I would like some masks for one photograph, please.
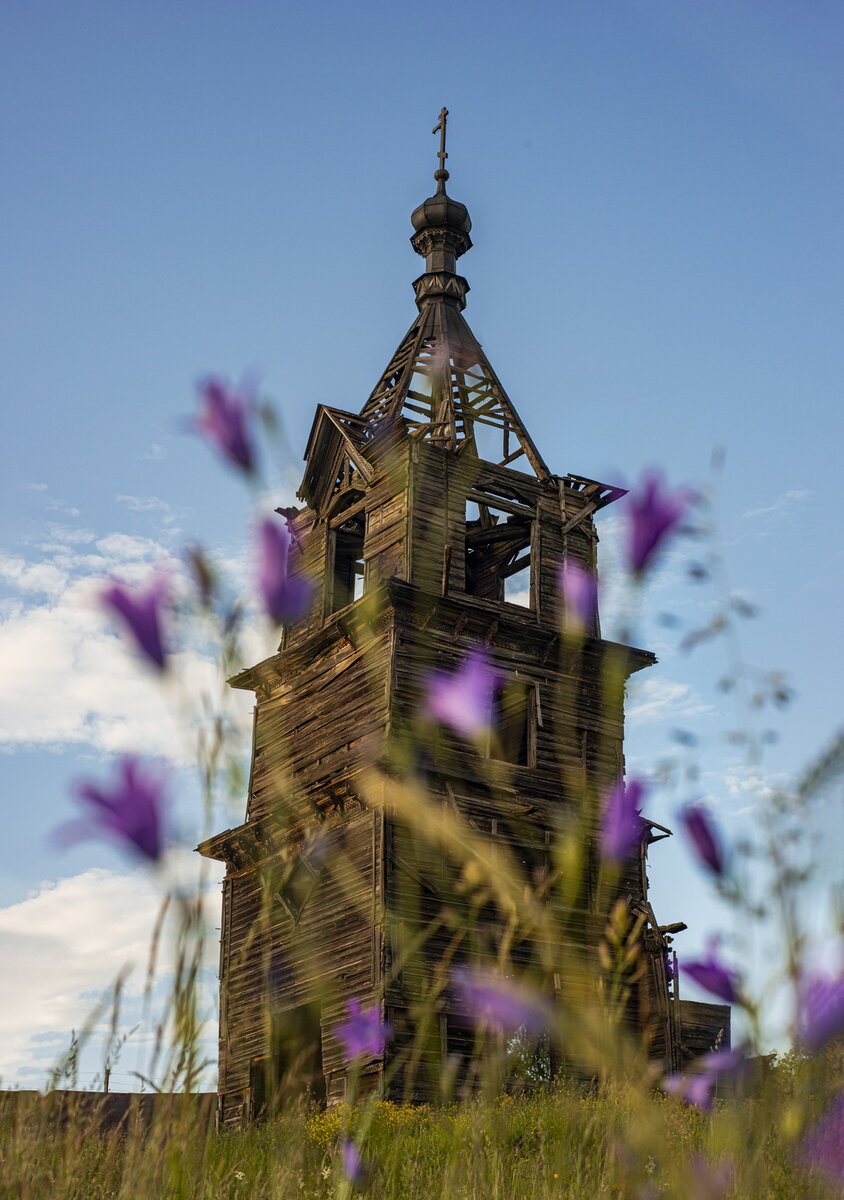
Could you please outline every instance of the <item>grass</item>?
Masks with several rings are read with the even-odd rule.
[[[753,1098],[721,1103],[710,1116],[659,1094],[610,1086],[589,1091],[568,1084],[523,1097],[503,1096],[493,1103],[465,1103],[440,1109],[377,1101],[365,1107],[295,1112],[251,1129],[220,1133],[198,1130],[190,1109],[123,1131],[103,1132],[81,1111],[59,1128],[46,1105],[31,1098],[7,1109],[2,1123],[2,1200],[339,1200],[359,1193],[385,1200],[571,1200],[605,1195],[633,1200],[705,1200],[729,1196],[746,1200],[810,1200],[837,1194],[807,1172],[794,1150],[793,1089],[786,1073],[780,1072]],[[369,1168],[367,1178],[355,1187],[344,1176],[337,1147],[346,1136],[358,1143]]]

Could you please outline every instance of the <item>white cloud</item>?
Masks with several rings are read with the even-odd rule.
[[[166,516],[172,513],[171,505],[163,499],[153,496],[136,496],[125,494],[117,494],[115,498],[116,502],[123,504],[133,512],[160,512]]]
[[[96,553],[89,553],[90,532],[77,541],[51,531],[52,542],[44,543],[31,556],[0,555],[0,575],[10,593],[0,607],[0,660],[4,665],[0,707],[0,746],[7,751],[21,746],[84,746],[107,752],[131,751],[164,754],[179,763],[193,762],[195,718],[204,697],[213,696],[215,705],[222,692],[220,672],[211,647],[202,643],[199,631],[183,625],[178,631],[183,640],[171,659],[171,683],[165,688],[137,658],[127,640],[102,610],[97,596],[104,580],[113,576],[135,584],[146,581],[154,567],[162,564],[174,572],[176,591],[185,588],[181,565],[162,544],[152,539],[114,533],[95,540]],[[232,713],[246,724],[248,718],[249,696],[227,693]],[[249,646],[259,659],[271,650],[271,644]]]
[[[116,502],[123,505],[132,512],[158,518],[162,524],[165,535],[170,539],[176,537],[182,531],[179,527],[179,515],[167,501],[157,496],[147,495],[140,496],[118,493],[115,497]]]
[[[190,757],[160,689],[145,668],[139,665],[122,638],[112,631],[95,607],[92,583],[86,579],[67,588],[58,600],[19,611],[0,622],[0,657],[4,664],[4,687],[0,699],[0,741],[6,748],[24,745],[85,745],[108,751],[152,751],[182,761]],[[216,684],[214,665],[197,655],[177,654],[173,667],[187,687],[198,692]]]
[[[167,447],[162,443],[152,442],[148,450],[138,455],[139,460],[144,461],[159,461],[165,458],[169,452]]]
[[[797,507],[807,501],[813,494],[811,490],[799,490],[794,489],[785,491],[770,503],[748,510],[742,514],[744,519],[749,519],[776,514],[790,513]]]
[[[0,910],[0,952],[4,966],[0,979],[0,1074],[3,1084],[42,1084],[56,1059],[68,1048],[72,1031],[84,1029],[103,1000],[107,1003],[116,979],[125,973],[123,1009],[119,1032],[126,1033],[142,1019],[141,1005],[152,938],[164,895],[160,881],[141,868],[126,874],[92,868],[76,876],[41,883],[26,900]],[[176,851],[166,873],[197,882],[200,868],[207,870],[203,891],[208,934],[203,966],[211,977],[217,954],[217,935],[213,926],[219,923],[218,868],[193,854]],[[173,955],[175,929],[171,920],[159,953],[160,968],[155,995],[165,997]],[[213,980],[203,979],[202,1009],[207,1022],[207,1048],[213,1056]],[[103,1037],[94,1037],[84,1062],[83,1084],[101,1064]],[[131,1047],[148,1041],[161,1009],[132,1040]],[[94,1025],[107,1038],[109,1022],[107,1011]],[[131,1086],[127,1077],[120,1086]]]
[[[47,526],[48,536],[53,538],[57,543],[69,545],[87,544],[93,542],[96,536],[92,530],[81,527],[52,523]]]
[[[184,568],[163,541],[116,532],[101,536],[90,529],[55,521],[12,553],[0,553],[0,750],[34,746],[110,753],[128,750],[168,757],[177,764],[193,764],[199,714],[216,713],[223,696],[228,701],[227,723],[241,752],[248,750],[251,696],[226,689],[203,627],[182,616],[188,585]],[[150,940],[162,892],[162,881],[141,870],[125,874],[92,869],[74,877],[41,884],[26,900],[0,911],[0,1076],[4,1084],[42,1085],[54,1061],[68,1049],[72,1029],[80,1029],[128,962],[136,964],[127,981],[121,1031],[128,1032],[140,1019],[142,990]],[[145,583],[158,565],[174,573],[175,606],[171,616],[171,669],[164,684],[138,660],[127,640],[101,609],[98,596],[105,580],[115,578],[131,583]],[[202,1050],[214,1058],[217,939],[212,927],[219,923],[219,898],[212,888],[208,969],[201,983],[206,1039]],[[161,1006],[131,1039],[112,1085],[120,1089],[132,1088],[131,1068],[145,1070]],[[277,637],[256,615],[245,624],[242,665],[273,653]],[[90,1085],[101,1066],[103,1038],[108,1036],[108,1013],[98,1019],[102,1030],[87,1052],[82,1085]],[[199,856],[182,853],[181,877],[194,880]],[[249,583],[243,562],[236,562],[228,575],[241,590]],[[156,995],[164,1003],[167,981],[162,974]],[[179,855],[169,855],[169,881],[178,866]]]
[[[678,720],[711,713],[713,706],[705,702],[691,685],[668,679],[648,677],[640,681],[634,679],[629,686],[629,705],[627,709],[627,721],[629,725],[642,724],[655,720]]]
[[[97,540],[96,545],[99,551],[108,558],[114,560],[115,564],[134,562],[152,562],[158,558],[167,559],[171,557],[171,552],[153,539],[122,533],[111,533]]]
[[[732,816],[741,816],[753,811],[760,805],[768,801],[774,793],[787,789],[789,782],[788,777],[782,772],[765,771],[759,764],[733,764],[725,768],[721,774],[722,793],[725,789],[727,798],[734,806],[726,811]]]
[[[0,579],[12,584],[19,590],[25,592],[43,593],[53,596],[58,596],[67,584],[67,574],[53,563],[28,563],[23,557],[8,555],[0,551]]]
[[[60,512],[67,516],[75,518],[81,516],[81,511],[63,499],[59,498],[50,498],[45,501],[45,506],[48,510]]]

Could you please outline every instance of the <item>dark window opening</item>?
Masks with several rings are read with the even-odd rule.
[[[332,598],[331,611],[336,611],[358,599],[364,594],[364,559],[365,513],[358,513],[346,521],[334,531],[334,553]]]
[[[529,515],[519,512],[508,512],[482,501],[468,500],[466,507],[466,592],[480,598],[513,604],[528,608],[533,607],[532,520]]]
[[[496,694],[493,711],[493,725],[490,748],[490,756],[520,766],[531,767],[536,765],[536,726],[537,720],[535,687],[513,678]]]
[[[551,872],[550,835],[547,831],[543,834],[544,840],[537,840],[535,835],[527,837],[523,834],[512,839],[514,853],[521,866],[525,881],[534,889],[547,889]]]
[[[255,1121],[265,1120],[284,1110],[285,1106],[306,1096],[316,1103],[325,1103],[325,1078],[323,1072],[320,1013],[317,1004],[306,1004],[286,1011],[274,1013],[270,1023],[268,1053],[252,1060],[250,1064],[250,1117]]]
[[[312,862],[306,854],[300,853],[294,856],[286,866],[274,893],[276,899],[286,910],[293,919],[294,923],[298,923],[306,904],[318,881],[322,864],[318,862]]]
[[[471,1094],[473,1082],[472,1074],[469,1069],[476,1052],[476,1029],[471,1016],[462,1012],[451,1012],[442,1015],[440,1026],[440,1037],[446,1069],[444,1082],[458,1086],[461,1093],[467,1096]]]

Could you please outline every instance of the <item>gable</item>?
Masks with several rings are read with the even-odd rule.
[[[370,484],[375,476],[374,466],[367,452],[367,444],[371,439],[371,426],[358,416],[319,404],[305,452],[306,468],[298,495],[321,516],[335,492],[361,483]]]

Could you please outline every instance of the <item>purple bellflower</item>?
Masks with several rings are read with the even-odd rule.
[[[259,589],[267,614],[277,623],[295,622],[307,614],[314,588],[306,578],[289,574],[289,554],[292,539],[285,525],[268,518],[262,522],[259,530],[260,558],[258,581]]]
[[[671,1075],[664,1082],[664,1087],[667,1092],[688,1103],[708,1112],[713,1107],[715,1088],[720,1079],[737,1071],[744,1062],[744,1057],[738,1050],[724,1049],[706,1055],[696,1062],[694,1073]]]
[[[476,737],[491,727],[494,695],[499,676],[485,650],[478,648],[469,652],[455,672],[431,671],[427,678],[427,695],[426,714],[442,724],[448,725],[466,738]]]
[[[377,1003],[364,1010],[357,999],[349,999],[347,1003],[347,1019],[336,1026],[334,1032],[336,1037],[343,1047],[346,1058],[350,1060],[363,1056],[376,1056],[382,1054],[391,1034],[390,1027],[381,1020],[380,1007]]]
[[[685,805],[680,814],[680,819],[687,835],[694,848],[697,858],[715,875],[719,877],[724,874],[724,856],[720,836],[708,809],[701,805]]]
[[[718,956],[717,943],[714,939],[709,941],[708,958],[682,963],[682,970],[702,988],[728,1004],[739,1002],[740,997],[738,975],[724,965]]]
[[[626,782],[618,780],[607,797],[600,829],[600,847],[604,857],[620,863],[624,861],[641,842],[647,826],[640,815],[646,789],[644,783],[634,778]]]
[[[799,990],[799,1037],[803,1045],[813,1053],[819,1051],[830,1041],[844,1033],[844,976],[834,978],[818,974],[805,977],[801,982]]]
[[[227,461],[247,473],[254,471],[255,458],[249,418],[254,407],[254,396],[245,389],[238,390],[221,378],[211,377],[199,383],[200,411],[196,423],[196,427],[208,443]]]
[[[75,786],[75,798],[88,809],[87,816],[60,828],[55,836],[64,844],[69,845],[83,838],[103,835],[111,838],[149,862],[158,862],[162,855],[164,838],[164,811],[166,803],[164,782],[161,773],[145,765],[135,756],[126,755],[117,762],[114,783],[105,786],[91,781],[80,781]]]
[[[630,494],[628,504],[628,527],[627,558],[629,567],[634,576],[641,577],[657,555],[666,537],[683,519],[692,499],[691,494],[684,490],[672,492],[664,487],[661,475],[654,471],[644,475],[638,488]]]
[[[359,1185],[365,1183],[369,1173],[368,1168],[358,1148],[351,1139],[344,1138],[340,1144],[341,1160],[343,1172],[347,1180],[354,1185]]]
[[[590,628],[594,620],[597,601],[597,581],[594,575],[576,560],[568,558],[564,562],[558,570],[558,586],[564,601],[564,618],[566,631],[581,634]]]
[[[496,975],[491,972],[466,966],[459,966],[452,972],[452,981],[456,992],[475,1024],[510,1036],[522,1027],[530,1034],[539,1035],[548,1031],[552,1021],[552,1010],[546,999],[519,983]]]
[[[691,1162],[691,1177],[689,1181],[688,1200],[723,1200],[732,1184],[735,1172],[734,1163],[728,1159],[713,1167],[700,1156],[695,1156]]]
[[[809,1130],[802,1140],[800,1147],[800,1155],[808,1167],[819,1171],[836,1184],[844,1185],[844,1093],[840,1093],[832,1102],[824,1115]]]
[[[166,577],[158,574],[146,589],[131,589],[119,583],[111,584],[102,591],[100,599],[107,611],[116,614],[133,639],[138,649],[145,658],[160,670],[166,667],[166,654],[162,632],[162,609],[169,592],[169,583]]]

